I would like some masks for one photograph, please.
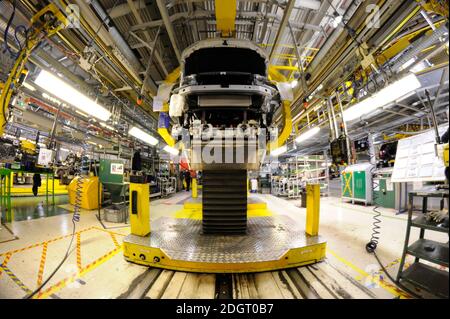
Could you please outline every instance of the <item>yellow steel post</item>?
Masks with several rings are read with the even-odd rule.
[[[130,180],[129,193],[130,194],[129,211],[131,230],[131,234],[139,236],[147,236],[150,232],[150,217],[149,204],[150,200],[149,185],[145,180],[145,176],[130,176]]]
[[[443,154],[444,163],[446,167],[449,167],[449,143],[446,143],[444,146],[444,156]]]
[[[320,204],[320,184],[306,184],[307,199],[306,228],[306,233],[311,236],[315,236],[318,235],[319,226]]]
[[[192,198],[196,198],[198,197],[197,186],[197,180],[198,179],[194,178],[192,180]]]

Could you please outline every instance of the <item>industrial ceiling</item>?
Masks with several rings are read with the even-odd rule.
[[[352,104],[352,98],[359,98],[362,94],[376,90],[385,83],[395,79],[407,62],[413,59],[411,68],[422,63],[428,64],[417,73],[423,87],[407,97],[350,124],[352,138],[359,138],[368,132],[389,131],[406,124],[419,124],[426,128],[429,120],[424,90],[430,93],[440,121],[448,121],[448,77],[441,80],[448,65],[448,22],[432,4],[440,1],[429,1],[426,7],[415,1],[305,0],[237,0],[236,4],[235,29],[234,37],[255,42],[269,54],[271,65],[282,73],[291,81],[295,81],[295,100],[291,106],[294,125],[290,144],[297,134],[313,125],[327,126],[329,114],[328,101],[335,93],[346,89],[349,82],[353,90],[351,98],[342,101],[344,109]],[[114,115],[102,127],[67,106],[66,116],[59,119],[63,127],[68,127],[80,132],[76,137],[73,132],[61,133],[60,140],[82,141],[86,135],[99,139],[98,144],[127,143],[127,126],[134,123],[151,130],[157,130],[157,115],[152,110],[152,99],[156,94],[158,86],[180,63],[182,51],[199,40],[218,37],[215,1],[182,0],[76,0],[72,1],[53,1],[62,11],[74,13],[78,18],[72,27],[64,30],[41,45],[31,57],[29,83],[33,81],[41,69],[57,72],[83,91],[107,105]],[[59,101],[43,97],[41,93],[23,87],[28,99],[32,98],[32,112],[51,120]],[[25,24],[47,1],[17,0],[13,25]],[[292,147],[292,152],[313,152],[327,147],[329,130],[324,129],[318,137],[301,147]],[[5,0],[0,5],[0,32],[4,32],[13,8]],[[9,125],[9,132],[19,129],[30,129],[24,116],[21,121]],[[365,60],[374,58],[380,69],[369,73],[365,69]],[[283,127],[283,115],[281,111],[275,117],[279,126]],[[8,40],[14,48],[14,34],[10,33]]]

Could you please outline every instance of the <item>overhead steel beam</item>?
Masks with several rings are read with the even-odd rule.
[[[192,20],[196,18],[214,18],[214,12],[212,11],[197,10],[190,12],[181,12],[173,14],[169,18],[170,22],[173,23],[177,20],[182,19],[187,19]],[[164,24],[164,22],[161,18],[161,20],[155,20],[147,22],[140,23],[133,26],[131,26],[130,30],[133,31],[146,30],[144,29],[154,28],[158,27]]]
[[[272,60],[274,53],[275,53],[280,42],[287,25],[289,21],[290,16],[293,9],[296,1],[294,0],[289,0],[284,10],[283,16],[281,20],[280,25],[277,32],[276,37],[269,56],[269,59]]]
[[[195,42],[199,41],[199,35],[197,25],[195,21],[191,21],[189,24],[192,28],[193,33],[192,31],[194,42]],[[194,7],[192,3],[188,3],[188,13],[189,15],[193,15],[195,12],[195,11]]]
[[[157,61],[161,68],[163,72],[163,79],[166,75],[167,77],[168,72],[162,59],[160,55],[157,51],[156,48],[149,48],[150,51],[152,55],[154,55],[156,61]],[[136,1],[131,0],[127,0],[128,5],[131,10],[131,11],[139,24],[141,24],[144,22],[141,16],[136,7]],[[149,34],[148,31],[144,31],[144,35],[146,40],[146,42],[150,42],[151,39]],[[139,6],[142,3],[138,3]],[[144,2],[144,6],[145,8],[145,4]]]
[[[269,19],[274,19],[274,25],[277,25],[283,16],[270,13],[264,14],[260,12],[241,12],[236,15],[236,19],[246,19],[250,21],[240,20],[236,20],[235,24],[249,25],[254,23],[250,19],[252,18],[256,21],[264,22],[263,30],[265,25],[267,30],[267,24]],[[175,13],[169,17],[172,24],[178,20],[185,19],[191,22],[203,19],[210,19],[212,24],[216,22],[212,21],[215,19],[213,11],[197,10],[195,11]],[[159,20],[155,20],[136,24],[130,27],[130,31],[139,31],[158,27],[164,24],[163,19]],[[290,20],[290,23],[294,30],[308,30],[321,32],[323,31],[321,27],[312,23],[307,23]],[[261,36],[265,33],[261,32],[260,42],[262,42]]]
[[[150,73],[151,67],[153,60],[153,56],[155,55],[156,51],[156,44],[160,35],[161,27],[160,27],[157,32],[153,41],[150,46],[151,48],[150,56],[148,62],[143,83],[141,90],[141,96],[143,95],[148,86],[148,81],[150,77]]]
[[[149,49],[151,52],[153,49],[153,47],[148,43],[142,39],[132,31],[130,31],[129,34],[141,43],[142,46],[140,47],[145,47]]]
[[[176,42],[176,38],[171,21],[170,20],[169,15],[167,9],[165,5],[165,1],[161,0],[156,0],[165,27],[169,36],[169,38],[178,61],[181,65],[181,56]]]

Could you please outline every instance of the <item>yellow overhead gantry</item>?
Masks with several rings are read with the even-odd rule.
[[[234,36],[235,32],[235,24],[236,14],[237,0],[215,0],[215,8],[217,31],[220,32],[222,37],[230,37]]]

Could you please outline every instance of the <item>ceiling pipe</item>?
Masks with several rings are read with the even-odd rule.
[[[120,51],[125,57],[128,61],[133,69],[134,73],[137,74],[144,68],[141,63],[120,33],[118,29],[113,25],[111,24],[112,20],[102,6],[97,0],[90,0],[90,3],[95,12],[98,14],[102,22],[102,24],[106,24],[108,27],[108,31],[117,47]],[[79,0],[77,3],[84,2]]]

